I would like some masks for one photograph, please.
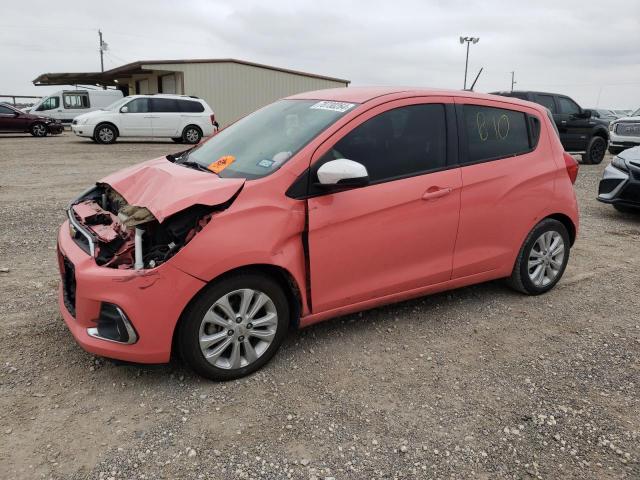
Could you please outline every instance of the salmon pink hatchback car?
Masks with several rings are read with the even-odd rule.
[[[57,241],[61,274],[60,307],[65,321],[81,347],[97,355],[141,363],[164,363],[175,349],[196,372],[215,380],[237,379],[258,369],[271,359],[289,331],[337,316],[427,294],[505,277],[513,288],[533,296],[551,290],[563,275],[578,228],[577,205],[573,187],[578,167],[574,159],[564,152],[551,118],[543,106],[516,99],[464,92],[383,88],[346,88],[305,93],[281,100],[256,111],[190,150],[142,163],[108,176],[71,203]]]

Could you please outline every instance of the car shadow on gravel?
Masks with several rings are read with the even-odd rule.
[[[485,303],[490,300],[499,301],[514,297],[522,297],[522,295],[509,289],[501,279],[488,282],[416,298],[330,319],[289,333],[278,353],[262,370],[277,376],[288,369],[286,356],[308,355],[309,344],[320,341],[330,348],[333,342],[336,348],[346,345],[351,345],[363,336],[376,336],[379,330],[393,327],[398,322],[429,322],[433,328],[445,314],[450,322],[448,311],[455,306],[472,310],[480,303]],[[109,365],[116,368],[121,381],[144,375],[146,384],[166,383],[175,378],[182,382],[207,382],[189,369],[182,361],[178,353],[174,352],[168,364],[141,364],[97,357],[92,361],[98,365]]]

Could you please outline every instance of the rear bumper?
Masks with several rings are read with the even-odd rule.
[[[59,307],[63,318],[78,344],[88,352],[102,356],[137,363],[167,363],[170,358],[173,334],[179,317],[188,303],[206,283],[201,281],[167,264],[152,270],[136,271],[99,267],[92,258],[79,247],[70,236],[68,222],[64,222],[58,234],[58,246],[61,268],[64,277],[63,257],[72,265],[73,287],[72,296],[68,291],[69,285],[59,285]],[[135,343],[126,344],[92,336],[95,331],[102,303],[108,303],[118,306],[124,313],[136,332]]]
[[[60,134],[63,132],[64,128],[63,124],[59,123],[51,123],[46,125],[49,133],[52,134]]]

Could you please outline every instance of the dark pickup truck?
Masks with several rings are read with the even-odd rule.
[[[555,122],[563,145],[566,151],[574,153],[582,153],[582,163],[587,164],[597,164],[601,163],[605,155],[609,140],[608,122],[593,116],[590,110],[581,108],[574,100],[567,96],[553,93],[529,91],[507,91],[503,92],[491,92],[495,95],[517,98],[537,103],[546,107],[551,113]]]

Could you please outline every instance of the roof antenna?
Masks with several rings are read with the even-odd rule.
[[[473,91],[474,89],[474,87],[479,78],[481,73],[482,73],[483,69],[483,66],[479,71],[476,77],[469,90],[469,91]]]

